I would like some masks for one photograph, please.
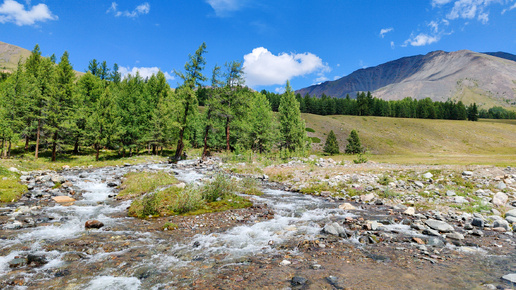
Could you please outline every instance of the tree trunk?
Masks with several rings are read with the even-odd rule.
[[[227,146],[226,150],[229,151],[230,151],[230,129],[229,127],[230,123],[230,119],[231,118],[227,117],[226,124],[226,136]]]
[[[185,109],[185,112],[183,121],[183,125],[180,130],[179,135],[178,146],[177,144],[176,152],[174,158],[175,161],[179,161],[183,152],[184,146],[183,140],[184,132],[186,126],[187,116],[189,109],[189,105],[187,105]]]
[[[1,155],[3,159],[5,156],[5,149],[4,151],[5,145],[5,139],[2,139],[1,151]]]
[[[156,144],[152,144],[152,155],[157,155],[157,145]]]
[[[57,140],[58,134],[59,133],[55,132],[53,137],[52,152],[52,160],[51,160],[52,162],[56,161],[56,154]]]
[[[35,158],[38,159],[39,148],[40,138],[41,125],[41,121],[42,120],[38,119],[37,131],[36,142],[35,154]]]
[[[10,158],[11,156],[11,146],[12,144],[10,139],[8,142],[7,158]]]
[[[28,133],[25,137],[25,147],[24,149],[26,153],[29,149],[29,137]]]
[[[75,142],[73,152],[74,155],[77,155],[79,152],[79,138],[77,135]]]
[[[95,144],[96,154],[96,161],[99,161],[99,154],[100,148],[99,144]]]
[[[209,132],[209,130],[210,126],[207,125],[205,129],[204,138],[204,145],[203,152],[201,158],[203,160],[205,160],[207,156],[207,151],[208,147],[207,140]]]

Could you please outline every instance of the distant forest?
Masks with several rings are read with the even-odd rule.
[[[480,118],[499,119],[516,119],[516,112],[507,110],[501,107],[493,107],[488,110],[482,109],[479,110],[475,103],[465,106],[461,101],[457,102],[448,101],[444,102],[433,101],[429,98],[418,100],[408,97],[401,100],[393,101],[388,101],[373,97],[370,92],[362,92],[356,94],[356,99],[352,99],[348,94],[345,98],[335,98],[324,95],[320,98],[306,94],[303,98],[298,92],[296,98],[300,105],[300,109],[302,113],[308,113],[320,115],[343,115],[374,116],[408,118],[437,119],[460,120],[467,120],[476,121]],[[281,95],[263,90],[260,92],[266,96],[274,112],[278,108]]]

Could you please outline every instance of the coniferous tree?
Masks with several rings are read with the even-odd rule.
[[[358,154],[363,152],[363,148],[360,141],[357,131],[353,129],[350,134],[347,140],[348,142],[345,151],[346,154]]]
[[[339,147],[337,139],[333,131],[334,130],[331,130],[327,138],[323,149],[325,153],[327,153],[330,155],[339,154]]]
[[[478,121],[478,115],[479,117],[478,108],[476,104],[476,103],[471,104],[473,105],[468,106],[467,110],[468,120],[471,121]]]
[[[119,71],[119,67],[117,63],[115,63],[109,77],[109,80],[116,84],[120,83],[121,79],[121,74]]]
[[[289,150],[290,152],[295,151],[304,147],[306,139],[305,124],[304,120],[300,116],[299,104],[296,100],[291,88],[289,81],[287,81],[285,93],[281,95],[280,104],[278,109],[280,122],[280,147]]]
[[[226,85],[224,89],[222,111],[221,113],[224,115],[225,119],[226,145],[226,151],[230,151],[230,126],[233,119],[240,117],[246,103],[244,99],[244,93],[241,87],[244,83],[242,62],[233,61],[225,64],[227,71],[225,74],[226,80]]]

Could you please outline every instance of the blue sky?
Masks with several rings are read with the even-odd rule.
[[[481,52],[503,51],[516,54],[516,0],[359,0],[315,0],[186,0],[148,1],[56,0],[0,0],[0,40],[31,50],[38,43],[44,55],[55,53],[58,58],[67,50],[75,70],[84,71],[91,59],[106,60],[110,67],[116,62],[125,74],[138,70],[145,76],[160,69],[168,74],[172,86],[176,86],[179,81],[172,71],[182,69],[190,53],[194,53],[202,42],[207,43],[206,66],[205,73],[209,76],[214,65],[236,60],[244,62],[247,85],[259,90],[281,91],[287,79],[291,80],[292,88],[298,89],[327,80],[334,80],[361,68],[373,66],[402,57],[426,53],[436,50],[452,51],[466,49]]]

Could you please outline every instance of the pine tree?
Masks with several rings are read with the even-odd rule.
[[[280,104],[278,109],[280,122],[280,147],[292,152],[303,148],[307,139],[305,129],[305,123],[300,114],[299,104],[296,99],[294,94],[291,89],[289,81],[286,82],[286,92],[281,95]]]
[[[271,150],[275,138],[274,117],[269,103],[266,97],[260,93],[254,93],[247,116],[249,117],[244,121],[249,125],[248,138],[249,147],[258,152],[263,153]]]
[[[478,117],[479,113],[478,112],[478,108],[476,104],[476,103],[471,104],[473,105],[468,106],[467,110],[468,120],[471,121],[478,121]]]
[[[337,139],[333,131],[334,130],[331,130],[326,140],[324,147],[324,152],[329,154],[330,155],[339,154],[339,147]]]
[[[357,131],[353,129],[350,134],[347,140],[348,142],[345,151],[346,154],[358,154],[363,152],[363,148],[360,141]]]

